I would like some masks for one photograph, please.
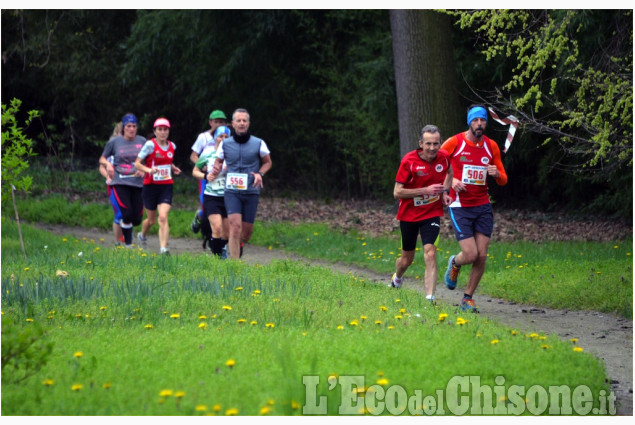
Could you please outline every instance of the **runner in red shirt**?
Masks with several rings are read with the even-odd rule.
[[[397,288],[401,287],[404,279],[403,275],[414,260],[417,238],[420,234],[424,249],[425,271],[425,283],[427,299],[434,301],[434,294],[437,276],[436,253],[436,245],[440,229],[440,218],[443,214],[443,208],[442,197],[447,199],[450,183],[452,179],[450,163],[447,154],[439,151],[441,144],[441,137],[438,127],[431,125],[426,125],[422,130],[419,142],[419,149],[407,153],[402,159],[396,178],[394,190],[394,197],[399,200],[399,209],[396,217],[400,222],[402,238],[402,254],[396,261],[396,272],[392,275],[391,286]]]
[[[461,310],[477,312],[478,310],[472,297],[484,273],[488,247],[494,224],[492,207],[489,198],[487,176],[493,177],[498,185],[506,185],[507,176],[501,160],[500,150],[496,143],[483,134],[487,124],[487,111],[482,105],[473,105],[468,108],[467,121],[469,129],[446,140],[441,148],[441,152],[445,152],[450,156],[453,174],[452,187],[450,195],[445,202],[449,209],[456,237],[461,249],[459,254],[450,257],[445,275],[445,282],[448,289],[453,290],[456,286],[461,265],[472,264],[465,292],[460,306]]]
[[[154,124],[155,137],[145,143],[135,162],[135,168],[146,173],[144,178],[142,195],[147,217],[142,223],[142,232],[138,233],[138,238],[144,245],[147,240],[147,232],[157,221],[157,212],[158,210],[160,254],[170,254],[167,245],[169,234],[168,214],[171,208],[173,193],[173,184],[172,175],[179,175],[182,171],[173,164],[176,145],[168,139],[170,127],[170,122],[164,118],[158,118]]]

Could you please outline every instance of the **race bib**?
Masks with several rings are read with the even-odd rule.
[[[228,173],[226,179],[226,184],[225,189],[243,190],[247,190],[248,178],[248,174],[244,173]]]
[[[437,195],[427,195],[420,197],[418,196],[413,198],[414,205],[415,207],[424,206],[430,204],[439,200],[441,196]]]
[[[160,165],[155,167],[157,170],[157,172],[153,174],[153,181],[163,181],[170,180],[171,178],[171,165]]]
[[[210,185],[210,189],[216,191],[222,190],[224,189],[226,184],[226,180],[224,176],[223,177],[219,177],[214,180],[211,182],[207,182],[208,185]]]
[[[486,181],[487,171],[487,167],[485,166],[464,165],[463,169],[462,180],[463,184],[480,185],[485,185]]]

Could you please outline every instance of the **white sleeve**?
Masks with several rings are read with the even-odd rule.
[[[192,145],[191,150],[197,153],[199,155],[204,148],[206,143],[205,132],[202,133],[200,133],[196,140],[194,144]]]
[[[146,141],[139,153],[138,156],[139,158],[144,159],[151,153],[154,151],[154,143],[150,140],[151,141]]]
[[[266,156],[270,154],[270,151],[265,141],[263,140],[261,141],[260,150],[260,156],[261,158]]]
[[[219,159],[224,160],[223,142],[221,142],[217,148],[216,151],[216,157]]]

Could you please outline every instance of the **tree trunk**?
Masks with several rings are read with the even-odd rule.
[[[426,10],[391,10],[390,14],[399,122],[400,152],[401,157],[411,150],[416,149],[422,127],[428,124],[433,124],[439,127],[443,140],[465,128],[461,118],[464,114],[459,101],[459,94],[456,90],[456,74],[453,57],[453,48],[451,39],[452,29],[449,17],[440,13]]]

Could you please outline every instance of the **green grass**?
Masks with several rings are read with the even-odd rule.
[[[15,222],[2,218],[2,303],[3,333],[13,320],[18,333],[32,325],[45,328],[44,341],[54,344],[50,358],[34,376],[17,384],[11,381],[16,377],[12,362],[2,373],[2,414],[7,415],[196,415],[208,413],[257,415],[269,408],[269,414],[301,414],[306,395],[302,375],[319,375],[318,395],[329,397],[328,414],[338,414],[341,387],[330,388],[326,377],[364,376],[366,386],[372,386],[382,377],[387,388],[398,383],[410,394],[419,388],[426,395],[444,389],[453,376],[479,375],[482,383],[493,385],[497,376],[505,376],[504,386],[587,385],[595,396],[608,389],[603,364],[588,353],[573,350],[572,344],[547,335],[524,335],[475,315],[461,315],[448,305],[431,306],[420,293],[408,290],[398,292],[320,267],[312,267],[288,261],[275,261],[266,266],[253,266],[202,255],[157,256],[140,250],[105,248],[94,242],[59,237],[23,225],[23,232],[29,259],[22,258]],[[172,395],[160,396],[163,390],[172,390]],[[231,358],[236,364],[230,368],[227,363]]]
[[[632,319],[633,292],[632,279],[633,274],[632,239],[610,243],[588,242],[554,242],[534,243],[522,241],[512,242],[491,242],[488,254],[487,268],[476,295],[486,294],[516,302],[534,304],[547,307],[576,310],[590,310],[614,313]],[[400,255],[400,241],[398,235],[374,238],[354,232],[345,233],[334,231],[324,224],[310,224],[293,226],[283,223],[261,223],[257,222],[252,243],[290,251],[309,258],[351,264],[391,276],[394,271],[395,261]],[[439,271],[439,284],[443,284],[443,277],[449,257],[459,252],[458,244],[453,240],[441,239],[437,250],[437,260]],[[423,280],[424,268],[423,255],[419,246],[413,264],[406,273],[406,278]],[[469,265],[461,270],[458,289],[464,288],[470,269]]]

